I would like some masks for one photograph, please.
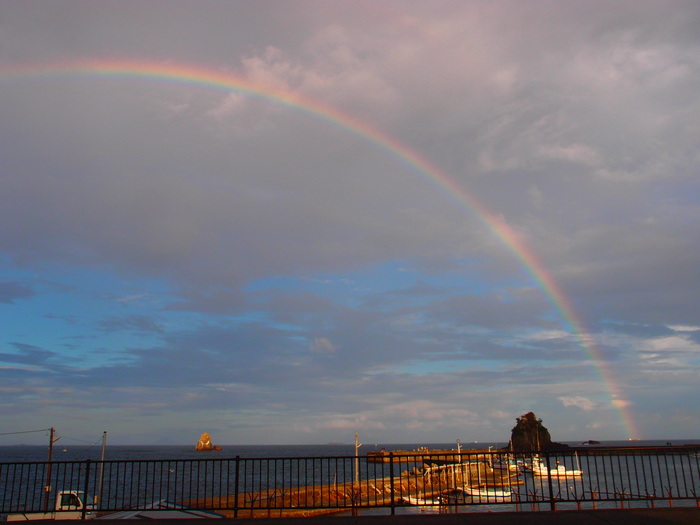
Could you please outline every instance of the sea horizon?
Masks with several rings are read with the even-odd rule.
[[[258,458],[352,456],[356,453],[354,443],[337,443],[272,445],[236,444],[231,445],[219,444],[221,451],[202,452],[194,450],[196,443],[186,444],[155,444],[123,445],[107,443],[104,449],[104,460],[208,459],[233,457]],[[103,451],[101,442],[92,444],[80,444],[62,443],[60,441],[54,444],[52,452],[52,461],[64,461],[101,460]],[[0,462],[26,462],[47,461],[48,444],[15,444],[0,445]],[[359,457],[371,452],[383,450],[417,450],[424,446],[431,450],[456,450],[458,446],[456,442],[384,443],[363,444],[358,451]],[[597,443],[587,445],[592,448],[599,446],[635,446],[700,445],[700,439],[655,439],[653,440],[601,440]],[[460,442],[459,447],[463,450],[486,450],[490,448],[496,450],[508,447],[508,441],[478,442]],[[590,440],[558,442],[571,446],[585,446]]]

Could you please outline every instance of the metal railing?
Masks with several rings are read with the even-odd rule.
[[[358,512],[370,508],[383,508],[389,513],[412,511],[455,512],[497,510],[557,510],[614,507],[696,506],[700,500],[700,458],[696,449],[647,451],[636,449],[592,450],[514,454],[502,452],[392,453],[357,458],[353,456],[276,458],[218,458],[214,459],[77,461],[0,463],[0,514],[39,512],[53,509],[55,496],[62,490],[77,490],[94,498],[93,510],[99,514],[128,509],[134,511],[155,508],[186,508],[211,511],[232,517],[308,515],[335,512]]]

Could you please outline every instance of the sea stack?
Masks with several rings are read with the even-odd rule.
[[[524,451],[545,450],[549,448],[552,444],[550,433],[542,424],[542,420],[537,418],[533,412],[528,412],[521,417],[516,419],[517,423],[511,432],[511,446],[514,451]]]
[[[194,450],[201,451],[220,451],[221,447],[212,445],[211,435],[205,432],[201,434],[200,438]]]
[[[537,418],[533,412],[528,412],[521,417],[516,419],[517,423],[511,432],[511,438],[509,448],[514,451],[562,450],[569,448],[568,445],[563,444],[552,441],[550,433],[547,428],[542,425],[542,420]]]

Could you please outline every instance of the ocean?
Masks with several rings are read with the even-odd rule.
[[[222,450],[204,453],[195,451],[193,445],[169,445],[165,446],[147,445],[111,445],[107,443],[105,450],[105,460],[168,460],[191,459],[221,459],[238,457],[245,458],[279,458],[353,456],[355,452],[353,444],[285,445],[221,445]],[[101,440],[93,444],[71,444],[59,441],[53,445],[53,461],[65,461],[100,460],[102,452]],[[0,463],[48,461],[48,444],[46,445],[0,445]],[[449,450],[457,448],[457,442],[450,443],[413,443],[393,444],[389,443],[365,444],[359,449],[359,455],[363,457],[368,451],[416,450],[423,447],[433,450]],[[591,449],[597,446],[654,446],[696,444],[700,445],[700,439],[677,440],[602,441],[599,445],[591,445]],[[462,450],[475,449],[483,450],[503,448],[507,446],[506,442],[461,443]],[[581,445],[581,442],[563,442],[569,445]]]

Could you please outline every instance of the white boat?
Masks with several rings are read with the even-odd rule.
[[[583,471],[579,469],[574,469],[568,470],[563,465],[559,465],[555,468],[547,470],[546,466],[542,465],[534,465],[532,469],[533,475],[543,477],[580,477],[583,475]]]
[[[442,505],[440,500],[427,499],[418,497],[405,496],[401,498],[402,502],[409,505],[424,507],[432,507]]]
[[[501,503],[513,501],[514,494],[511,490],[485,487],[463,487],[462,490],[465,495],[471,498],[472,502],[485,503]]]
[[[577,462],[577,469],[568,469],[563,465],[557,464],[556,467],[548,470],[545,462],[540,459],[537,461],[533,460],[532,469],[533,475],[543,477],[560,477],[564,478],[575,477],[582,477],[583,472],[578,465],[578,456],[576,456]]]

